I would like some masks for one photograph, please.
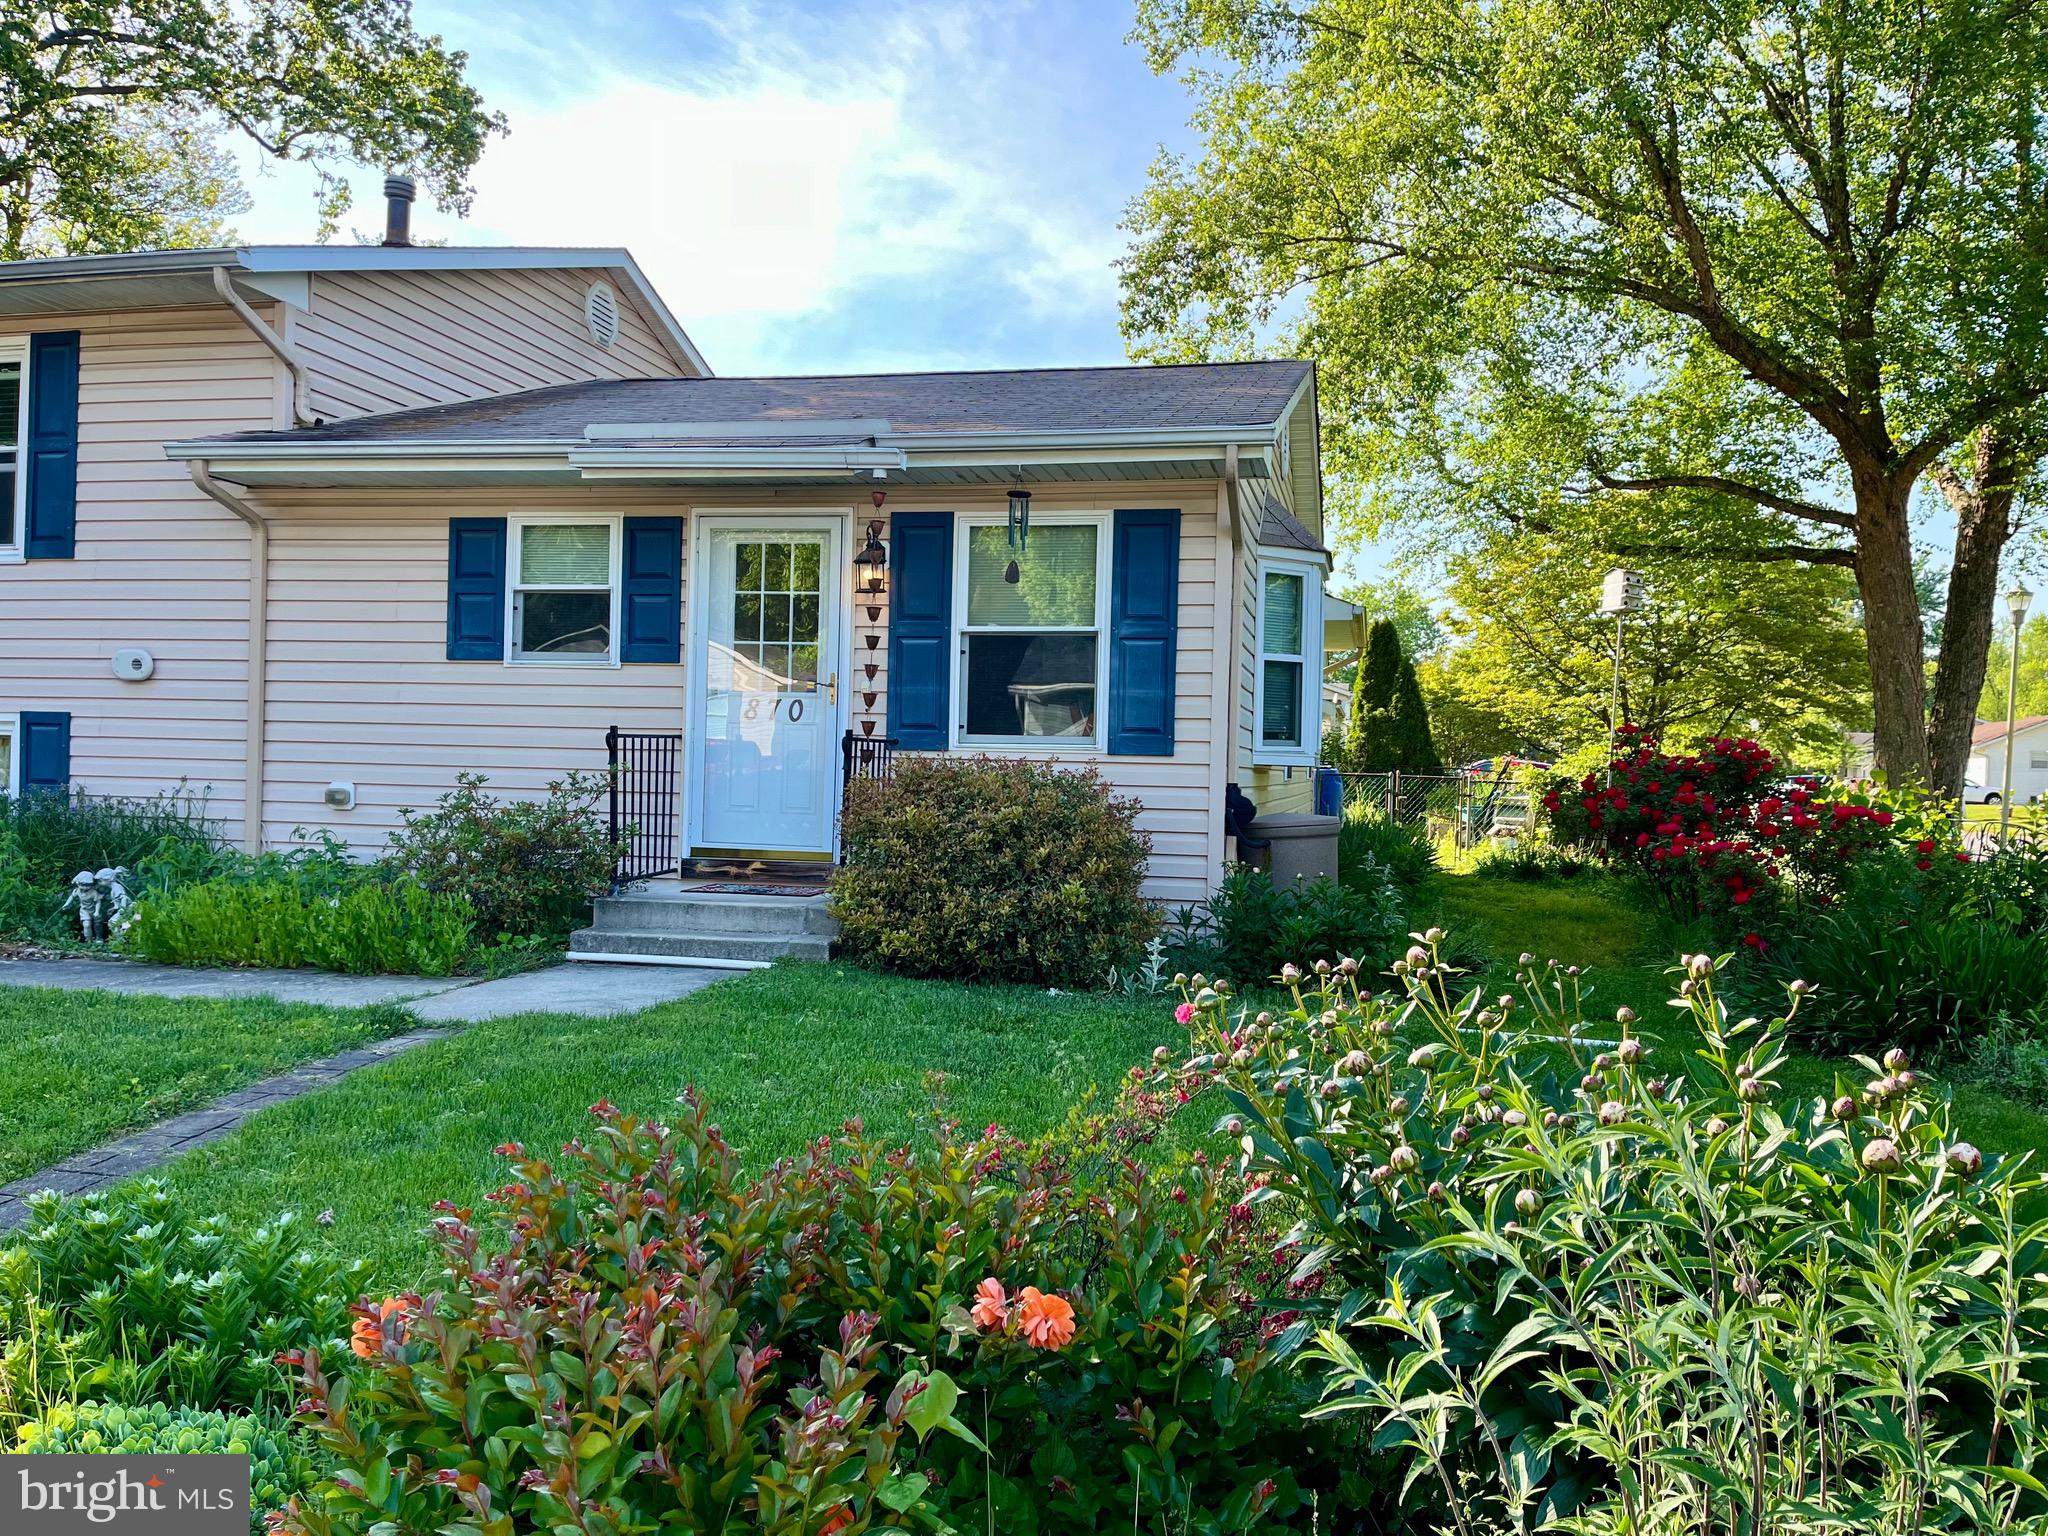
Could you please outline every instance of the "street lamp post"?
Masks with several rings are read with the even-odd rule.
[[[2004,742],[2003,768],[1999,812],[1999,844],[2002,850],[2005,845],[2009,826],[2012,792],[2013,761],[2016,743],[2017,696],[2021,634],[2033,594],[2020,582],[2006,596],[2012,626],[2007,718]]]

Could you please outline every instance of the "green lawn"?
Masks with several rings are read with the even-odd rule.
[[[1488,990],[1511,983],[1515,960],[1522,951],[1589,968],[1588,1018],[1611,1018],[1613,1009],[1626,1004],[1638,1013],[1648,1031],[1669,1034],[1667,1001],[1677,982],[1668,972],[1678,953],[1708,947],[1706,935],[1675,926],[1659,912],[1629,905],[1622,886],[1594,876],[1575,883],[1527,884],[1458,874],[1437,876],[1422,890],[1417,923],[1439,922],[1451,936],[1454,948],[1483,965]],[[1970,1138],[1988,1151],[2048,1150],[2048,1117],[1972,1084],[1952,1086],[1958,1121]],[[1834,1062],[1795,1052],[1781,1076],[1787,1098],[1806,1100],[1832,1091],[1838,1071],[1859,1082],[1869,1075],[1851,1061]],[[1685,1066],[1694,1066],[1687,1043]]]
[[[415,1027],[412,1018],[395,1008],[339,1010],[258,1000],[214,1001],[0,987],[0,1183],[22,1177],[128,1130],[144,1127],[300,1063]]]
[[[706,1094],[726,1134],[757,1168],[856,1115],[883,1136],[908,1138],[929,1115],[928,1073],[944,1071],[948,1109],[974,1129],[995,1120],[1026,1133],[1053,1125],[1090,1085],[1106,1085],[1154,1047],[1179,1038],[1169,999],[1126,1000],[1016,988],[976,988],[887,978],[844,966],[786,964],[723,982],[679,1002],[616,1020],[542,1015],[490,1022],[361,1072],[318,1094],[271,1110],[174,1165],[171,1180],[203,1207],[255,1220],[285,1209],[335,1212],[332,1239],[372,1261],[387,1285],[422,1276],[432,1257],[421,1233],[439,1197],[470,1205],[503,1179],[493,1146],[512,1138],[549,1151],[588,1128],[588,1107],[602,1097],[632,1111],[663,1114],[686,1084]]]

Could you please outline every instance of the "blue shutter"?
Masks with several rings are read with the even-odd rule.
[[[1110,627],[1108,752],[1112,755],[1171,755],[1175,746],[1174,719],[1180,511],[1176,510],[1118,510],[1114,516]]]
[[[68,713],[23,711],[18,718],[22,737],[20,754],[23,791],[52,791],[68,795],[70,780],[71,717]]]
[[[24,553],[30,559],[67,559],[74,558],[78,460],[80,332],[38,332],[30,338],[26,447],[26,520]]]
[[[888,690],[888,734],[903,749],[942,750],[949,744],[952,666],[953,514],[949,512],[901,512],[891,518]]]
[[[447,610],[447,658],[453,660],[505,660],[505,594],[508,520],[501,518],[455,518],[450,520]]]
[[[681,656],[683,519],[672,516],[626,517],[623,522],[622,633],[620,656],[623,663],[679,663]]]

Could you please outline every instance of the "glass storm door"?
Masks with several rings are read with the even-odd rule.
[[[699,847],[770,852],[829,852],[832,848],[839,665],[836,643],[840,565],[836,526],[789,527],[760,522],[707,522],[704,600],[708,605],[702,700]]]

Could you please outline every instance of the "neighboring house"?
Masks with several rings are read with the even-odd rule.
[[[2014,805],[2040,801],[2048,792],[2048,715],[2021,716],[2015,723],[2011,792]],[[2006,721],[1979,721],[1973,730],[1972,751],[1966,770],[1966,780],[1995,794],[2002,794],[2005,773]]]
[[[625,731],[644,843],[660,868],[687,857],[831,858],[848,742],[1090,763],[1143,806],[1152,896],[1185,902],[1211,890],[1229,857],[1224,786],[1239,782],[1267,811],[1309,806],[1321,703],[1323,549],[1314,373],[1305,362],[796,378],[716,379],[624,251],[430,248],[398,245],[165,252],[0,264],[0,656],[0,773],[9,787],[69,785],[118,796],[204,788],[221,828],[253,848],[324,830],[366,851],[470,770],[513,793],[607,763],[607,731]],[[863,552],[886,554],[885,594],[855,589]],[[1028,537],[1011,544],[1012,491],[1029,491]]]

